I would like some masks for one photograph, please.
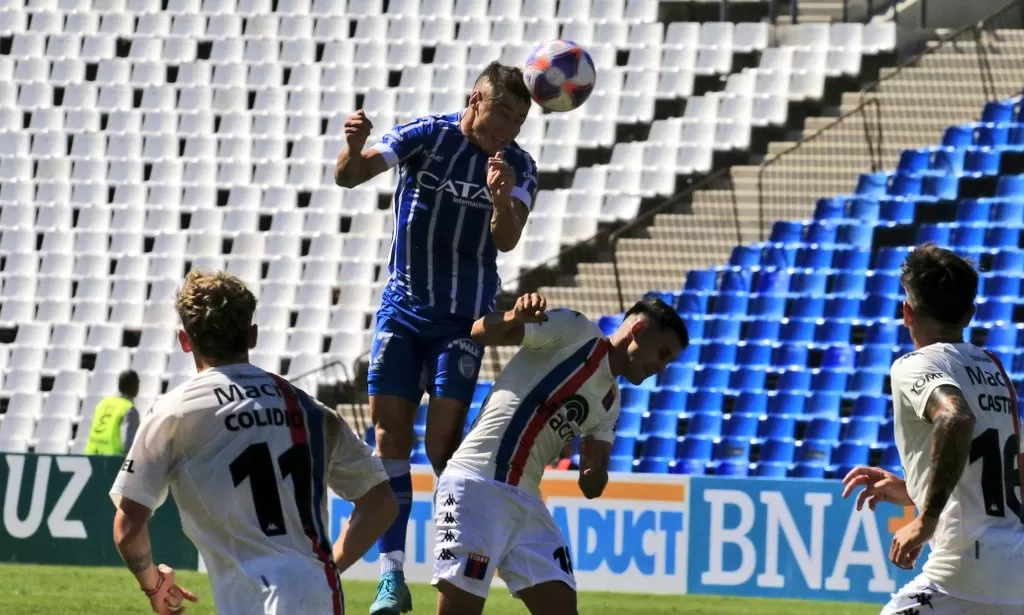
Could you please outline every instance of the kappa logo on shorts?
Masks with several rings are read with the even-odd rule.
[[[444,506],[452,506],[456,505],[457,502],[453,494],[448,494],[446,498],[443,503]]]
[[[450,512],[446,512],[442,521],[442,523],[452,525],[456,524],[456,520]]]
[[[442,537],[440,542],[445,543],[452,543],[456,540],[454,535],[451,530],[446,530]]]
[[[489,563],[489,557],[476,553],[470,553],[466,562],[464,570],[464,576],[478,580],[483,580],[486,576]]]
[[[932,604],[932,594],[925,592],[921,593],[913,594],[909,596],[911,600],[917,601],[917,605],[922,607],[926,606],[933,610],[935,608]]]
[[[456,559],[455,555],[447,548],[442,548],[437,558],[438,561],[450,561]]]

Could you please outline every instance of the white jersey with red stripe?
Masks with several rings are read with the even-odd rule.
[[[283,379],[247,363],[206,369],[162,397],[143,418],[135,440],[110,493],[116,505],[123,496],[154,510],[164,502],[169,489],[178,507],[184,532],[195,544],[209,572],[217,611],[223,615],[263,614],[318,615],[343,613],[343,601],[338,574],[332,562],[327,511],[328,487],[345,499],[354,500],[388,478],[380,461],[335,411],[327,408]]]
[[[979,347],[965,343],[936,343],[907,354],[894,363],[891,374],[895,417],[895,438],[905,472],[907,489],[918,510],[923,508],[931,479],[933,426],[926,420],[925,409],[930,395],[939,385],[958,388],[969,404],[976,420],[968,463],[940,517],[923,571],[926,577],[946,594],[974,602],[998,604],[1024,604],[1024,584],[1020,579],[1024,558],[1024,535],[1018,491],[1019,419],[1015,392],[997,358]]]
[[[545,467],[557,459],[565,444],[582,435],[610,442],[614,441],[614,430],[620,407],[618,385],[608,363],[609,343],[598,326],[580,314],[565,308],[548,311],[546,322],[526,324],[522,347],[506,366],[494,384],[471,430],[447,465],[451,468],[514,486],[539,496],[539,486]]]

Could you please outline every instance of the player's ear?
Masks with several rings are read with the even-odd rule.
[[[639,337],[642,332],[646,329],[647,325],[647,321],[643,318],[636,318],[631,325],[629,329],[630,337],[635,340]]]
[[[905,325],[909,325],[913,320],[913,309],[908,300],[904,300],[902,308],[902,312],[904,323]]]
[[[183,352],[188,353],[193,352],[193,347],[191,341],[188,336],[186,332],[182,329],[178,330],[178,338],[179,344]]]
[[[468,106],[472,108],[476,111],[476,108],[483,99],[482,93],[475,88],[470,96]]]
[[[256,347],[258,339],[258,327],[256,324],[252,324],[249,331],[249,349],[252,349]]]

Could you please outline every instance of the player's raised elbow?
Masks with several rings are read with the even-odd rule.
[[[499,252],[506,253],[511,251],[517,247],[522,233],[517,233],[507,232],[502,234],[496,233],[493,234],[493,240],[495,247]]]
[[[608,481],[608,476],[607,472],[593,470],[589,472],[581,474],[578,480],[578,485],[582,493],[586,499],[595,499],[600,497],[603,493]]]

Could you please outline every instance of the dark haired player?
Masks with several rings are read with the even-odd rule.
[[[425,443],[426,453],[436,473],[440,473],[458,444],[484,351],[469,335],[474,320],[492,310],[500,284],[496,262],[497,251],[509,252],[518,244],[537,190],[536,163],[514,140],[526,119],[532,102],[520,70],[493,62],[479,75],[465,110],[445,115],[430,115],[390,130],[373,148],[363,148],[373,126],[360,109],[345,122],[346,148],[338,157],[335,179],[339,186],[352,188],[397,165],[400,174],[394,200],[395,228],[389,264],[390,275],[377,316],[368,377],[370,409],[376,432],[377,453],[383,461],[401,510],[392,528],[379,540],[382,574],[371,615],[394,614],[411,610],[411,599],[403,574],[406,531],[411,509],[412,489],[409,460],[414,440],[414,415],[425,390],[430,396]]]
[[[964,341],[964,331],[974,315],[978,276],[971,265],[950,251],[928,243],[914,250],[904,262],[901,282],[907,294],[902,313],[916,349],[895,361],[891,373],[895,418],[895,438],[907,480],[878,468],[857,467],[844,478],[844,497],[863,485],[857,504],[859,510],[869,499],[872,510],[879,500],[917,508],[918,516],[894,536],[889,558],[900,568],[912,569],[924,546],[930,542],[931,552],[921,574],[900,590],[882,610],[883,615],[930,613],[937,615],[1024,615],[1024,583],[1020,577],[1024,558],[1024,528],[1019,497],[1020,473],[1019,417],[1015,389],[996,355]]]
[[[435,496],[436,533],[433,584],[439,588],[438,615],[475,615],[481,613],[496,569],[500,569],[503,581],[534,615],[576,615],[576,591],[569,550],[548,509],[540,498],[539,487],[545,466],[556,460],[565,443],[581,437],[579,487],[586,498],[599,498],[608,482],[607,468],[620,406],[617,376],[636,384],[660,372],[689,344],[687,329],[676,312],[659,299],[646,299],[631,307],[619,328],[607,339],[598,326],[578,313],[563,308],[547,312],[545,299],[536,294],[525,294],[509,312],[494,313],[475,321],[472,334],[482,345],[518,345],[522,346],[497,379],[473,427],[439,478]]]

